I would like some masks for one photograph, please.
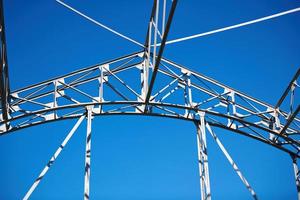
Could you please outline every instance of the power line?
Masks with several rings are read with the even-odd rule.
[[[282,12],[268,16],[260,18],[242,23],[226,27],[210,31],[202,33],[189,36],[176,39],[167,41],[166,44],[170,44],[184,41],[188,40],[205,36],[221,32],[229,30],[238,28],[244,26],[250,25],[256,23],[268,20],[282,16],[300,11],[300,7],[293,9]],[[162,44],[156,44],[159,46]]]
[[[120,33],[105,25],[99,22],[84,14],[74,8],[59,0],[56,0],[56,2],[60,3],[60,4],[76,13],[81,16],[97,25],[117,35],[123,38],[140,46],[144,48],[144,45],[143,45],[135,40],[128,37]]]

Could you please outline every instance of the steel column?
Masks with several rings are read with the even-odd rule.
[[[107,75],[105,78],[104,74],[105,66],[107,65],[100,65],[99,68],[99,72],[100,72],[98,80],[99,83],[98,88],[98,96],[99,94],[98,99],[99,103],[102,103],[104,100],[104,84],[108,79]],[[97,111],[97,113],[102,113],[102,105],[99,105],[99,107]]]
[[[198,155],[198,159],[200,178],[201,200],[211,200],[210,186],[209,173],[208,164],[207,145],[206,141],[205,122],[204,117],[205,113],[199,111],[200,121],[196,124],[197,128],[197,139]]]
[[[138,101],[144,101],[146,97],[148,90],[148,85],[149,69],[149,59],[148,55],[144,55],[146,56],[146,58],[143,62],[140,67],[141,71],[140,69],[141,86],[141,93],[140,97],[142,98],[137,98]],[[144,106],[139,106],[141,111],[142,110],[144,110]],[[140,111],[137,109],[135,110],[138,112]],[[148,54],[146,51],[145,54]]]
[[[91,152],[91,132],[92,114],[92,106],[87,106],[87,127],[86,144],[85,161],[85,174],[84,191],[84,199],[87,200],[89,199],[90,187],[90,170]]]
[[[159,0],[156,0],[156,9],[154,22],[152,17],[152,24],[156,24],[154,26],[154,39],[153,43],[154,41],[153,50],[153,60],[152,62],[154,67],[156,62],[156,57],[157,43],[158,27],[158,23],[159,7]]]
[[[191,78],[190,80],[191,73],[185,70],[181,70],[184,75],[183,77],[184,81],[184,87],[183,85],[184,93],[185,105],[188,107],[192,107],[193,105],[192,97],[191,84]],[[189,112],[191,111],[186,109],[185,112],[185,116],[190,117],[192,117],[191,113]]]
[[[293,166],[295,179],[296,183],[297,193],[297,199],[300,200],[300,175],[299,168],[297,162],[297,158],[294,156],[292,156]]]

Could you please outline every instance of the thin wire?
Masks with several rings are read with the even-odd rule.
[[[118,32],[97,21],[84,14],[70,6],[59,0],[56,0],[56,2],[57,2],[69,9],[83,17],[88,20],[109,31],[123,38],[140,46],[144,48],[144,45]]]
[[[210,31],[202,33],[189,36],[172,40],[166,42],[166,44],[170,44],[192,39],[209,35],[225,31],[237,28],[264,21],[279,17],[285,15],[293,13],[300,11],[300,7],[293,9],[282,12],[268,16],[260,18],[242,23],[226,27]],[[157,46],[160,46],[162,44],[157,44]]]

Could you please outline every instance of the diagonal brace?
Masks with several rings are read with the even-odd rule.
[[[291,90],[293,86],[295,81],[297,80],[300,74],[300,68],[299,68],[294,76],[290,82],[288,86],[281,97],[280,98],[277,103],[275,107],[275,109],[280,107],[282,103],[288,94],[290,90]]]
[[[33,184],[24,197],[23,200],[25,200],[29,199],[29,198],[40,182],[44,177],[45,175],[53,164],[58,156],[59,156],[61,152],[66,145],[77,129],[85,117],[84,115],[82,116],[81,116],[74,126],[68,134],[62,143],[51,158],[47,164],[38,177]]]
[[[212,130],[209,124],[210,123],[206,123],[206,127],[209,132],[215,141],[218,145],[221,150],[229,162],[232,166],[234,170],[237,174],[243,183],[252,195],[253,199],[257,200],[258,199],[256,194],[255,192],[246,179],[234,161],[226,149],[223,145],[220,140],[217,136]]]
[[[9,100],[10,90],[9,81],[8,70],[7,51],[5,33],[4,17],[3,8],[3,1],[1,0],[0,5],[0,91],[2,115],[2,120],[7,121],[9,118]],[[6,129],[8,129],[10,124],[6,124]]]
[[[300,105],[298,105],[298,106],[294,113],[293,112],[287,120],[287,122],[282,129],[280,133],[280,134],[284,134],[284,133],[292,122],[296,117],[300,110]]]
[[[154,84],[155,80],[158,70],[159,65],[161,60],[167,38],[171,25],[174,14],[177,4],[177,0],[173,0],[172,5],[168,19],[165,30],[163,34],[163,36],[160,49],[158,54],[156,60],[152,76],[149,86],[149,87],[145,101],[145,108],[144,112],[148,111],[147,110],[147,106],[149,103],[149,102]]]

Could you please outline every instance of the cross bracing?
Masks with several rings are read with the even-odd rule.
[[[94,105],[93,111],[94,115],[133,114],[144,114],[145,96],[141,85],[143,81],[143,69],[145,65],[144,52],[138,52],[121,58],[90,67],[53,79],[18,90],[11,93],[10,114],[10,119],[2,122],[2,135],[19,129],[51,121],[79,117],[85,112],[85,106]],[[207,120],[214,126],[222,127],[264,142],[285,151],[298,155],[299,143],[297,139],[299,132],[298,126],[299,118],[295,117],[292,123],[283,134],[281,132],[291,115],[270,105],[231,88],[199,73],[190,70],[169,60],[162,58],[156,82],[161,84],[155,88],[149,102],[149,110],[146,114],[190,120],[198,120],[197,111],[207,112]],[[276,140],[270,138],[270,134],[277,136]],[[8,123],[10,127],[3,126]]]

